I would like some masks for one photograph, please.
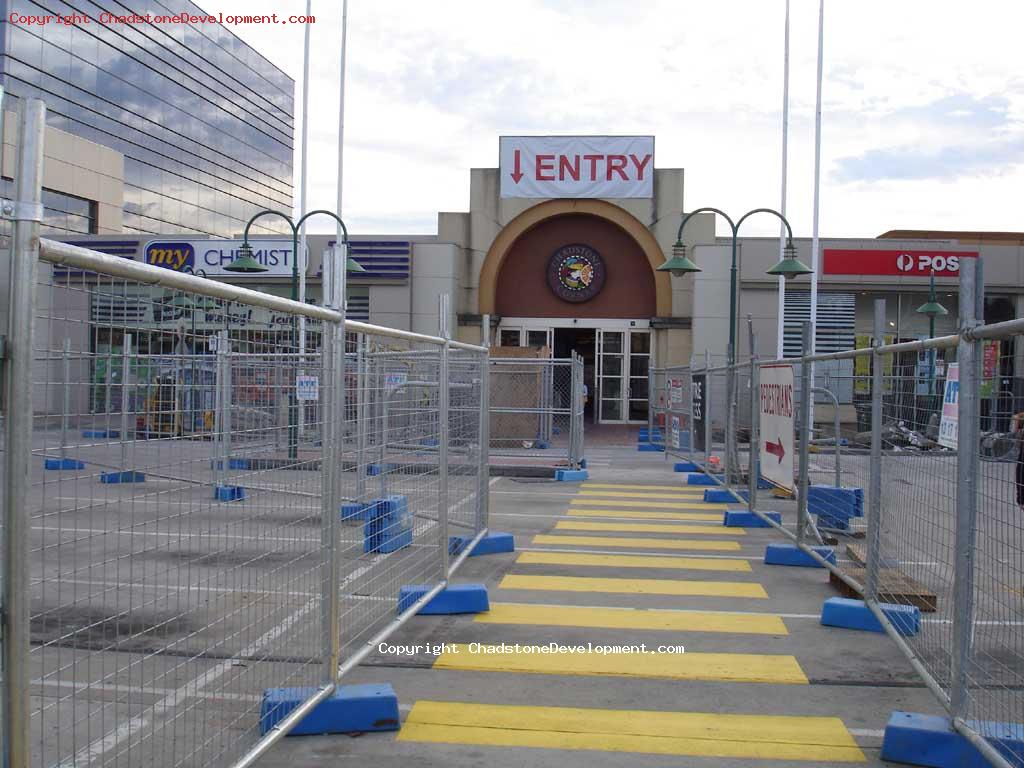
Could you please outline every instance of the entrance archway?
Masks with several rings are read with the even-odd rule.
[[[480,274],[479,299],[479,313],[484,314],[497,314],[498,281],[504,262],[518,239],[545,221],[573,214],[589,215],[614,224],[634,241],[644,256],[650,268],[654,286],[654,309],[656,315],[666,317],[672,314],[671,282],[668,273],[654,271],[666,260],[663,251],[650,231],[637,219],[622,208],[602,200],[552,200],[534,206],[517,216],[502,229],[489,249]]]

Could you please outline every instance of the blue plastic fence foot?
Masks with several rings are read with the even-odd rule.
[[[515,552],[513,533],[490,532],[478,542],[468,556],[472,557],[493,554]],[[466,536],[450,536],[449,545],[451,554],[460,554],[472,541],[474,537]]]
[[[445,587],[419,610],[419,615],[442,615],[476,613],[489,611],[489,601],[486,586],[482,584],[456,584]],[[408,609],[432,588],[428,585],[407,585],[400,588],[398,607],[399,615]]]
[[[120,433],[115,430],[82,430],[82,438],[99,439],[115,439],[120,437]]]
[[[289,732],[289,736],[389,731],[399,730],[401,726],[397,696],[390,684],[361,684],[339,686],[332,695],[320,703]],[[310,687],[267,688],[263,694],[260,711],[260,723],[261,735],[265,735],[318,689]]]
[[[706,503],[735,503],[736,499],[732,492],[723,488],[711,488],[704,491],[703,501]]]
[[[390,553],[411,545],[413,536],[412,529],[412,517],[408,504],[408,498],[404,495],[392,495],[369,502],[370,509],[365,513],[364,534],[364,552]]]
[[[580,468],[582,469],[586,469],[587,467],[587,462],[586,458],[582,458],[579,463]]]
[[[101,473],[100,482],[106,484],[138,483],[145,482],[145,473],[128,471],[116,472]]]
[[[716,486],[720,484],[712,476],[701,473],[692,473],[687,476],[687,485],[704,486]]]
[[[762,490],[769,490],[775,487],[773,483],[762,477],[759,477],[757,481],[757,489]]]
[[[538,440],[534,442],[534,448],[544,450],[548,449],[550,446],[549,442],[542,440]]]
[[[238,486],[215,486],[214,497],[217,501],[228,502],[242,500],[245,498],[245,488]]]
[[[341,505],[340,514],[341,520],[366,520],[374,505],[359,503],[349,503]]]
[[[727,527],[768,528],[773,527],[758,514],[745,510],[726,510],[722,524]],[[760,512],[760,514],[768,518],[776,523],[781,524],[781,513],[773,511]]]
[[[664,446],[659,444],[653,443],[649,443],[645,442],[638,444],[638,451],[643,452],[660,452],[664,451]]]
[[[694,462],[687,460],[688,461],[676,462],[674,465],[674,472],[698,473],[701,471],[701,467]]]
[[[393,472],[398,469],[398,465],[389,462],[382,465],[378,463],[372,463],[367,466],[367,476],[378,476],[383,473]]]
[[[44,461],[44,470],[77,470],[85,468],[85,463],[79,460],[68,458],[46,458]]]
[[[248,458],[228,458],[228,469],[233,470],[247,470],[251,469],[251,460]],[[224,461],[216,459],[211,459],[211,468],[214,470],[222,469]]]
[[[587,470],[583,469],[578,470],[560,469],[556,470],[555,477],[556,481],[575,482],[585,481],[590,478]]]
[[[968,740],[954,729],[948,719],[940,716],[896,711],[891,714],[885,730],[881,755],[883,760],[933,768],[987,768],[990,764]],[[1024,725],[1017,723],[1001,723],[968,721],[968,725],[984,734],[998,751],[1014,766],[1024,765],[1019,756],[1024,753]]]
[[[431,447],[435,447],[439,446],[439,440],[436,438],[423,438],[420,442],[421,445]]]
[[[794,544],[773,543],[767,545],[763,561],[767,565],[779,565],[805,567],[825,567]],[[833,547],[816,546],[811,549],[830,563],[835,564],[836,560]]]
[[[826,600],[823,605],[821,615],[821,625],[881,633],[885,631],[881,623],[863,600],[834,597]],[[920,609],[915,606],[895,604],[881,604],[880,609],[902,636],[914,636],[920,631]]]

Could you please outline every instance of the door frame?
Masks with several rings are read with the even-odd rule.
[[[628,418],[630,407],[631,333],[646,331],[652,335],[650,319],[589,318],[502,317],[496,326],[495,335],[496,342],[500,347],[501,331],[519,331],[519,342],[522,346],[529,331],[547,331],[549,347],[553,351],[553,329],[558,328],[570,328],[591,329],[595,330],[595,376],[594,409],[595,423],[620,424],[645,424],[648,420],[632,420]],[[623,332],[623,342],[620,401],[623,418],[616,420],[602,419],[602,379],[601,338],[602,332]],[[653,365],[653,337],[650,342],[648,355],[649,365]],[[648,393],[648,408],[650,408],[650,393]]]

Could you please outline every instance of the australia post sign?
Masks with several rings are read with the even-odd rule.
[[[940,251],[881,249],[841,249],[825,248],[824,253],[823,274],[842,275],[865,275],[929,277],[933,269],[937,277],[955,277],[959,275],[960,261],[965,258],[977,258],[978,251]]]
[[[654,136],[546,136],[516,137],[502,136],[500,140],[500,197],[540,198],[649,198],[653,196]]]

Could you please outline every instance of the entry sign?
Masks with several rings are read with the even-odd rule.
[[[761,475],[774,484],[789,491],[794,491],[793,463],[794,449],[794,374],[792,365],[773,365],[760,367],[759,463]]]
[[[296,377],[296,399],[302,401],[318,401],[319,380],[317,376],[309,375],[300,375]]]
[[[528,137],[502,136],[500,140],[500,193],[502,198],[653,198],[654,154],[654,136],[532,136]]]
[[[706,374],[694,374],[691,381],[691,443],[694,451],[701,452],[705,451],[707,393],[706,392]]]
[[[958,437],[958,418],[959,378],[958,363],[950,363],[947,368],[938,440],[939,444],[945,447],[954,449],[958,447],[957,443]]]

